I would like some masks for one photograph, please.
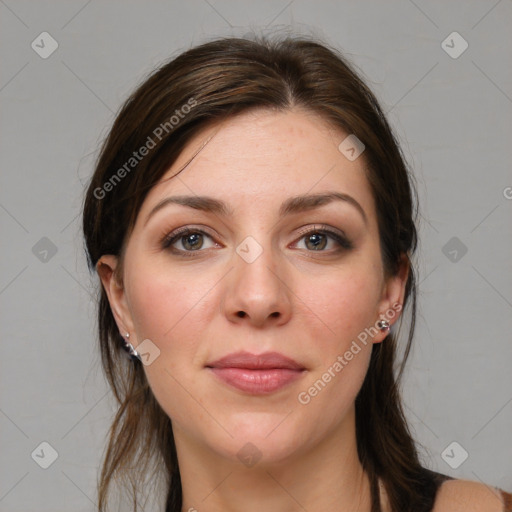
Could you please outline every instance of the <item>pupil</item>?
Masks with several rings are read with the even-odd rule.
[[[191,234],[185,237],[185,246],[189,246],[189,248],[198,248],[196,247],[195,247],[201,235],[197,233],[193,234]],[[191,239],[193,241],[190,243]]]
[[[324,245],[326,245],[321,243],[326,241],[324,240],[322,240],[323,235],[317,234],[313,234],[308,237],[309,241],[313,241],[313,246],[315,249],[319,248],[320,245],[322,245],[322,249]]]

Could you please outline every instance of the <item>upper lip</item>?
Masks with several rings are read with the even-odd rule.
[[[302,365],[292,359],[277,352],[267,352],[257,355],[242,351],[230,354],[208,364],[205,366],[212,368],[240,368],[256,370],[259,369],[281,369],[302,370],[306,369]]]

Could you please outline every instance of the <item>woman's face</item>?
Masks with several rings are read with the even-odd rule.
[[[397,320],[407,272],[386,280],[382,263],[374,201],[365,173],[364,153],[353,161],[337,148],[348,135],[329,127],[321,118],[298,109],[279,113],[261,110],[244,114],[207,129],[194,138],[144,201],[125,251],[122,286],[117,285],[110,271],[117,264],[114,256],[105,256],[98,267],[121,332],[130,332],[130,341],[144,354],[144,370],[156,399],[172,421],[179,452],[179,442],[238,462],[261,457],[259,464],[283,461],[312,449],[329,436],[351,433],[355,398],[365,377],[373,343],[381,342],[386,335],[375,328],[378,319]],[[275,355],[265,360],[253,356],[275,352],[297,363],[292,368]],[[209,141],[182,172],[172,177],[211,135]],[[243,351],[248,357],[235,357],[223,365],[215,361]],[[178,196],[190,198],[190,206],[171,201]],[[331,199],[310,201],[311,195],[328,195]],[[176,232],[187,226],[189,234]]]

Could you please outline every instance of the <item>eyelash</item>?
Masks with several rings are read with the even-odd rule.
[[[182,227],[166,235],[160,240],[160,244],[163,250],[169,250],[176,255],[186,257],[194,257],[196,254],[204,251],[204,249],[199,249],[195,251],[186,251],[173,248],[172,245],[181,238],[190,234],[199,234],[208,236],[210,238],[214,238],[209,233],[203,230],[189,227]],[[305,229],[300,232],[297,241],[301,240],[308,235],[315,234],[327,235],[339,244],[339,248],[332,251],[328,251],[320,250],[319,253],[339,252],[352,249],[353,245],[345,236],[322,225],[323,226]],[[315,253],[316,251],[312,250],[307,252]]]

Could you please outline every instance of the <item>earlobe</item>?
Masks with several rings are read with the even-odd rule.
[[[398,319],[403,306],[405,295],[405,291],[410,269],[410,262],[408,257],[404,254],[401,258],[399,268],[396,274],[388,278],[384,286],[382,297],[379,307],[379,322],[385,322],[379,328],[381,332],[377,335],[374,341],[376,343],[383,341],[388,334],[390,328]]]
[[[110,304],[110,307],[120,332],[123,336],[127,332],[133,332],[133,323],[126,299],[124,286],[116,272],[119,262],[118,257],[113,255],[103,255],[97,262],[96,269],[106,293]]]

